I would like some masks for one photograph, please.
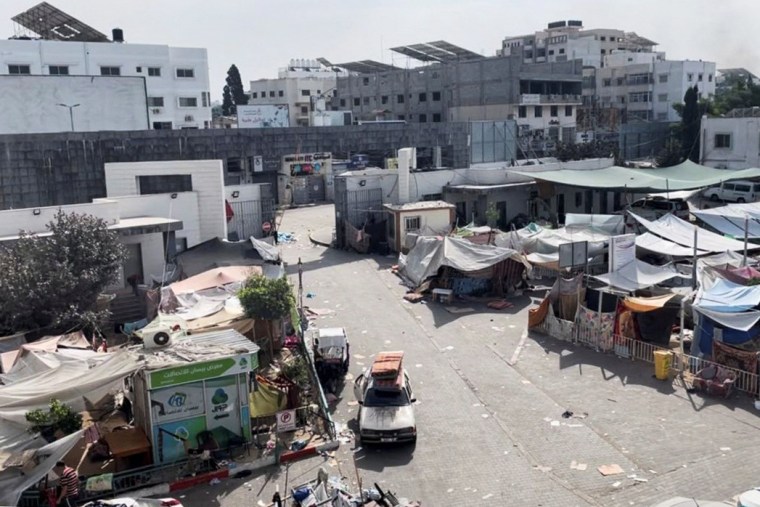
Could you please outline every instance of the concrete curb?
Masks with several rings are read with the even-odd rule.
[[[319,239],[318,237],[322,231],[313,231],[309,233],[309,238],[311,242],[317,245],[328,247],[332,247],[332,236],[333,232],[331,228],[329,235],[330,240]]]

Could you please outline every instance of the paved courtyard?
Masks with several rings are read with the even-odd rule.
[[[182,492],[187,507],[217,505],[231,507],[268,504],[276,485],[283,491],[315,477],[320,466],[354,484],[360,477],[365,489],[374,483],[428,506],[480,505],[509,506],[610,506],[649,505],[676,495],[722,501],[760,483],[756,458],[760,451],[760,418],[744,395],[728,401],[701,398],[686,392],[680,384],[654,380],[652,366],[618,358],[525,332],[528,308],[544,294],[537,291],[512,300],[514,307],[503,311],[490,310],[483,303],[456,303],[462,313],[450,313],[444,305],[433,303],[412,304],[401,299],[406,290],[389,268],[398,261],[393,257],[368,256],[311,245],[308,232],[332,227],[333,207],[328,205],[287,210],[279,230],[294,233],[298,241],[281,246],[290,274],[295,275],[299,257],[304,263],[304,279],[305,306],[333,311],[314,322],[318,327],[343,326],[351,339],[351,377],[358,375],[380,349],[403,349],[417,399],[418,442],[414,448],[366,449],[352,442],[343,444],[333,457],[316,457],[281,468],[274,467],[253,476]],[[332,414],[339,423],[355,430],[356,408],[349,380]],[[597,466],[619,464],[624,473],[603,477]],[[573,412],[572,418],[561,417],[566,410]]]

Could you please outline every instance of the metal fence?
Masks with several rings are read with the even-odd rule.
[[[230,235],[237,236],[237,240],[246,240],[252,236],[259,238],[263,236],[262,224],[265,222],[270,222],[275,218],[274,199],[263,199],[261,200],[235,201],[229,203],[232,210],[233,214],[228,224],[228,230]]]
[[[530,330],[550,337],[582,345],[603,353],[612,353],[619,357],[646,362],[654,364],[654,352],[658,350],[664,350],[672,353],[671,370],[682,375],[687,383],[703,369],[709,366],[719,367],[730,372],[735,376],[734,389],[756,396],[760,395],[760,377],[757,373],[730,367],[711,361],[647,342],[611,333],[601,333],[597,330],[581,327],[570,321],[562,320],[550,315],[540,324]]]

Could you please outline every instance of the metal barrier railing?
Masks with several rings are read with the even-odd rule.
[[[574,330],[570,334],[574,343],[583,345],[599,352],[612,353],[619,357],[650,363],[654,363],[654,352],[658,350],[670,351],[673,355],[670,369],[680,374],[695,376],[701,370],[709,366],[715,366],[730,371],[735,377],[733,388],[756,397],[760,395],[760,377],[757,373],[730,367],[711,361],[647,342],[610,333],[601,333],[589,326],[584,326],[570,321],[566,321],[550,316],[531,330],[560,340],[567,341],[567,336],[554,336],[557,330],[572,326]]]

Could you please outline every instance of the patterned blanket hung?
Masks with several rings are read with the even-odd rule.
[[[602,351],[607,352],[613,350],[613,342],[616,312],[602,313],[596,312],[583,306],[580,306],[576,323],[576,328],[578,339],[587,344],[595,347]]]

